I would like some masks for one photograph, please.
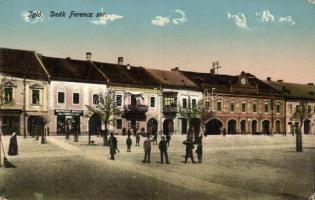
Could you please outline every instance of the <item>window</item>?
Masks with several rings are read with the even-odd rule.
[[[174,104],[175,100],[174,98],[166,97],[164,99],[164,105],[167,106],[172,106]]]
[[[32,104],[40,104],[40,91],[38,90],[33,89],[32,92]]]
[[[122,119],[117,119],[116,122],[116,128],[118,129],[122,129]]]
[[[279,102],[277,105],[276,103],[276,113],[280,113],[281,109]]]
[[[188,99],[184,98],[182,100],[182,106],[183,108],[187,108],[187,100]]]
[[[196,99],[192,99],[192,106],[194,109],[197,105],[197,100]]]
[[[291,113],[293,112],[293,109],[292,104],[289,104],[288,107],[288,112]]]
[[[311,113],[312,111],[312,109],[310,105],[308,105],[308,113]]]
[[[65,103],[65,93],[63,92],[58,92],[58,103],[62,103],[60,104]]]
[[[299,112],[301,108],[300,109],[300,105],[296,105],[295,111],[298,112]]]
[[[269,112],[269,103],[265,103],[264,106],[264,112],[267,113]]]
[[[241,112],[245,112],[244,113],[246,112],[246,103],[244,101],[241,105]]]
[[[116,95],[116,106],[122,106],[122,95]]]
[[[79,104],[79,100],[80,96],[79,93],[73,93],[73,104]]]
[[[13,99],[13,88],[5,88],[4,91],[4,99],[5,103],[8,103],[12,101]]]
[[[222,102],[221,101],[217,101],[217,111],[222,111]]]
[[[155,107],[155,102],[156,98],[154,97],[150,97],[150,107],[153,108]]]
[[[99,95],[97,94],[93,94],[93,104],[95,105],[99,103]]]
[[[230,112],[235,112],[235,102],[234,101],[230,103]]]
[[[210,107],[210,101],[208,99],[206,102],[206,106],[205,104],[207,111]]]
[[[255,114],[257,111],[257,102],[254,102],[252,106],[252,110]]]

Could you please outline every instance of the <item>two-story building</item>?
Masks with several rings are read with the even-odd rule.
[[[197,119],[189,119],[193,121],[190,121],[185,117],[180,114],[179,108],[183,108],[185,109],[190,105],[196,106],[202,98],[202,93],[200,89],[197,84],[196,84],[185,76],[175,68],[175,70],[167,71],[163,70],[151,69],[145,69],[160,82],[162,87],[162,109],[161,107],[162,117],[161,129],[164,134],[186,134],[188,131],[189,125],[194,126],[197,132],[199,132],[200,126],[200,120],[196,118]]]
[[[48,105],[50,124],[49,122],[50,133],[54,135],[63,135],[75,130],[79,133],[86,134],[89,132],[92,134],[99,134],[101,130],[101,122],[97,115],[92,115],[91,117],[86,105],[94,105],[98,104],[99,96],[103,94],[107,91],[106,78],[95,67],[89,60],[76,60],[69,58],[57,58],[42,56],[39,57],[50,75],[49,107]]]
[[[160,111],[161,97],[160,83],[156,80],[142,67],[131,66],[123,63],[123,57],[119,57],[116,64],[112,63],[92,62],[104,75],[106,78],[109,90],[115,93],[115,100],[116,106],[121,110],[121,114],[114,116],[113,123],[110,127],[110,131],[116,133],[121,134],[125,131],[137,129],[138,131],[153,134],[160,132],[159,125],[161,122],[161,115]]]
[[[282,80],[272,81],[270,77],[268,77],[267,81],[264,81],[268,84],[280,92],[285,96],[286,104],[286,109],[285,123],[286,133],[292,133],[295,127],[297,127],[301,124],[298,120],[293,118],[293,113],[300,108],[301,101],[305,103],[307,107],[305,110],[309,113],[311,117],[305,120],[303,126],[302,124],[301,130],[302,134],[315,134],[315,87],[313,83],[303,84],[289,83]]]
[[[9,106],[0,107],[0,119],[2,126],[2,130],[4,134],[12,134],[12,132],[16,132],[17,134],[26,136],[30,135],[34,136],[42,132],[45,124],[44,121],[48,114],[48,93],[49,75],[41,63],[37,54],[33,51],[20,50],[0,48],[0,78],[3,89],[4,102],[5,101],[14,103]]]
[[[261,132],[265,134],[278,133],[282,133],[284,130],[284,126],[285,104],[284,97],[277,91],[251,74],[243,72],[239,75],[234,76],[228,75],[216,74],[213,68],[209,73],[202,73],[182,71],[181,72],[197,84],[199,85],[203,92],[203,98],[208,112],[205,124],[205,134],[220,134],[225,130],[227,134],[248,133],[257,134]]]

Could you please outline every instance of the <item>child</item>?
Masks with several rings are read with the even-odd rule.
[[[131,149],[132,141],[130,137],[130,135],[128,135],[128,138],[126,140],[127,148],[127,152],[131,152]]]
[[[200,140],[197,146],[196,153],[197,153],[198,163],[202,163],[202,150],[203,146],[202,148],[202,143]]]

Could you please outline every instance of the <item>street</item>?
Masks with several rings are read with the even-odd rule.
[[[134,146],[136,139],[132,136],[133,144],[131,152],[127,152],[126,141],[126,136],[117,136],[120,153],[116,154],[116,161],[110,160],[109,147],[102,146],[102,138],[93,137],[95,145],[88,145],[88,136],[81,136],[78,143],[73,142],[73,137],[66,141],[64,136],[51,136],[47,138],[47,144],[41,144],[33,138],[18,137],[19,151],[19,156],[8,156],[8,160],[17,168],[0,168],[0,198],[13,199],[284,199],[306,199],[314,193],[315,149],[315,135],[303,136],[304,149],[302,153],[295,153],[295,136],[275,136],[230,135],[226,136],[208,136],[203,139],[203,164],[184,163],[185,147],[182,143],[186,136],[173,136],[168,150],[169,154],[170,165],[160,164],[158,145],[152,145],[151,163],[142,163],[143,155],[143,145],[144,138],[141,138],[140,147]],[[8,149],[9,137],[3,137],[5,150]]]

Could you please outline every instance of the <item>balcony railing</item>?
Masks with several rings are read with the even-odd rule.
[[[125,105],[124,108],[125,112],[135,113],[140,112],[146,112],[148,111],[148,107],[147,105],[137,104],[135,105]]]
[[[177,113],[177,109],[178,110],[176,106],[169,105],[165,105],[163,108],[163,113]]]

